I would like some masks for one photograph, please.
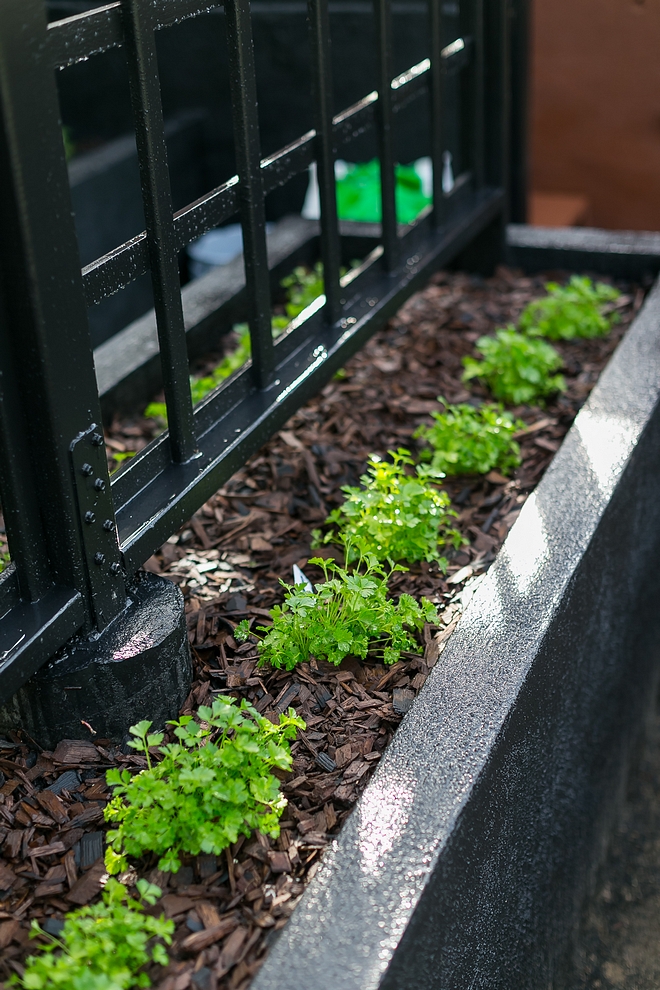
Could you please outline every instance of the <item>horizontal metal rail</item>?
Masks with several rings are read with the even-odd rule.
[[[53,22],[48,26],[47,41],[48,52],[53,69],[61,69],[113,48],[122,46],[125,42],[122,15],[122,3],[118,1],[104,6]],[[216,3],[201,3],[197,0],[153,0],[154,29],[160,29],[206,12],[220,5]]]
[[[269,439],[305,401],[314,396],[331,377],[437,268],[451,259],[501,212],[503,196],[500,191],[486,191],[452,224],[432,231],[430,217],[415,227],[401,241],[402,264],[394,273],[386,274],[379,263],[383,252],[377,249],[362,273],[347,287],[343,321],[331,328],[324,322],[320,309],[276,344],[276,378],[268,390],[258,390],[252,385],[249,366],[196,407],[194,416],[200,456],[187,464],[173,464],[169,456],[167,433],[146,448],[111,483],[124,568],[132,573]],[[0,609],[10,607],[0,621],[0,694],[9,695],[79,628],[85,611],[80,594],[58,590],[40,601],[38,611],[19,601],[14,574],[10,571],[0,581]],[[31,629],[19,643],[12,638],[16,630],[23,629],[29,616]]]
[[[0,697],[7,700],[40,668],[46,659],[53,654],[81,628],[85,619],[85,605],[80,592],[56,586],[37,602],[18,602],[0,621]],[[9,579],[15,578],[15,574],[9,574]]]
[[[274,383],[265,391],[253,388],[248,366],[238,376],[195,408],[195,420],[201,457],[187,465],[170,465],[165,434],[142,452],[112,482],[121,550],[128,572],[136,569],[280,427],[298,407],[314,395],[339,367],[390,317],[425,278],[469,243],[502,209],[502,193],[491,190],[474,199],[459,219],[434,231],[429,218],[413,228],[401,242],[402,263],[388,276],[380,262],[382,250],[377,251],[362,273],[345,290],[342,321],[330,328],[324,323],[320,309],[280,341],[275,348],[277,360]]]
[[[390,65],[393,37],[391,0],[375,0],[378,89],[333,117],[328,1],[308,0],[315,128],[268,157],[261,158],[249,0],[121,0],[47,25],[42,0],[2,0],[0,12],[0,204],[11,233],[0,246],[0,319],[10,345],[1,351],[0,477],[12,564],[0,578],[0,700],[5,700],[75,634],[102,630],[125,607],[125,581],[368,339],[437,268],[448,262],[504,213],[503,141],[496,135],[498,114],[491,94],[485,111],[486,65],[504,80],[505,38],[487,25],[505,24],[506,0],[491,0],[496,16],[482,0],[466,0],[459,36],[445,25],[442,0],[427,0],[432,55],[392,79]],[[115,47],[124,48],[129,72],[146,229],[80,271],[53,72]],[[173,215],[154,31],[221,7],[226,19],[237,174]],[[170,428],[109,479],[85,307],[102,301],[147,272],[151,273]],[[253,360],[193,409],[176,256],[187,244],[239,212],[241,216]],[[317,161],[321,192],[320,248],[329,290],[295,319],[275,344],[272,339],[264,208],[266,195],[304,171]],[[376,130],[383,176],[381,242],[355,271],[339,278],[340,245],[334,189],[334,162],[340,149],[371,128]],[[435,184],[434,204],[405,229],[396,219],[394,137],[397,115],[422,96],[430,96],[430,137]],[[468,67],[469,78],[451,91],[468,95],[451,108],[452,134],[461,133],[454,188],[442,191],[443,125],[447,104],[443,80]],[[38,399],[6,383],[14,364],[25,375],[24,340],[31,342]],[[21,492],[30,489],[38,509],[26,512]],[[34,485],[32,478],[45,462],[49,484]],[[39,443],[26,454],[23,436]],[[483,168],[492,147],[495,167]]]
[[[82,268],[87,305],[94,305],[123,288],[149,270],[147,235],[145,230],[128,241]],[[221,224],[238,212],[238,176],[233,176],[224,183],[177,212],[174,217],[174,237],[177,250],[184,248],[189,242]],[[310,130],[298,139],[261,161],[264,190],[268,194],[307,168],[315,159],[316,130]],[[333,138],[336,149],[348,144],[356,137],[374,127],[378,93],[372,92],[333,118]],[[392,110],[395,114],[428,92],[430,61],[426,59],[392,80]],[[470,48],[469,40],[462,48],[453,51],[446,57],[450,60],[461,58]]]

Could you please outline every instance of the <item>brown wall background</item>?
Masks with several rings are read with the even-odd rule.
[[[623,229],[660,230],[660,0],[533,0],[532,37],[531,190],[538,192],[582,194],[589,199],[588,223],[596,226]]]

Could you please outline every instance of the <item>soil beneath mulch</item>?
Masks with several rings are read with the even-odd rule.
[[[348,658],[338,668],[312,659],[291,673],[258,666],[256,638],[239,646],[232,634],[236,623],[247,617],[254,628],[268,620],[268,609],[282,600],[281,578],[291,583],[294,563],[314,582],[322,575],[309,562],[311,533],[342,500],[341,485],[357,483],[370,453],[405,447],[415,451],[412,435],[419,423],[429,422],[438,394],[453,402],[488,396],[477,384],[467,390],[461,382],[462,360],[480,336],[515,320],[530,299],[542,295],[547,275],[528,279],[503,268],[489,281],[459,273],[438,273],[347,365],[342,376],[329,383],[144,566],[178,583],[184,594],[196,679],[181,713],[192,713],[220,692],[247,699],[272,719],[292,705],[308,724],[292,747],[294,769],[281,777],[288,804],[277,841],[255,835],[238,841],[226,855],[189,858],[176,876],[161,873],[154,862],[137,863],[138,871],[165,891],[158,907],[177,922],[169,969],[154,968],[151,979],[163,990],[246,988],[316,870],[324,848],[346,820],[399,723],[437,661],[481,575],[485,572],[644,298],[642,288],[621,284],[620,321],[606,340],[560,343],[568,389],[544,408],[525,406],[513,410],[527,424],[519,436],[523,462],[510,480],[497,474],[449,480],[445,486],[459,514],[457,524],[471,544],[452,555],[446,575],[425,562],[391,578],[391,592],[432,599],[442,614],[439,628],[427,626],[419,637],[419,650],[390,667]],[[111,765],[141,770],[144,760],[92,735],[86,743],[63,742],[52,754],[43,752],[19,732],[0,744],[0,980],[22,970],[31,919],[56,934],[64,913],[97,897],[103,883],[103,809],[108,797],[104,774]],[[137,417],[116,421],[106,437],[110,451],[140,450],[157,432],[155,421]]]

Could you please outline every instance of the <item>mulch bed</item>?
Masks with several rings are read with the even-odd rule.
[[[165,891],[159,906],[177,925],[170,967],[150,974],[161,990],[246,988],[318,867],[325,846],[341,828],[399,724],[440,655],[481,574],[485,572],[644,298],[642,288],[622,284],[621,321],[606,340],[560,343],[569,390],[544,408],[522,406],[514,411],[528,424],[519,437],[524,462],[510,480],[496,473],[446,483],[470,546],[452,555],[447,574],[423,562],[392,578],[391,591],[432,599],[442,612],[440,628],[425,627],[417,653],[391,667],[347,658],[339,668],[313,660],[290,673],[258,666],[255,640],[238,645],[231,632],[243,617],[259,627],[282,596],[280,578],[291,582],[294,563],[315,581],[321,573],[309,564],[311,532],[342,499],[341,485],[357,483],[369,453],[401,447],[416,449],[411,433],[428,418],[439,393],[452,402],[487,396],[477,384],[467,390],[460,380],[462,356],[472,353],[476,338],[516,319],[529,300],[542,294],[547,275],[529,279],[503,268],[489,281],[459,273],[438,273],[346,367],[344,377],[328,384],[145,565],[179,584],[184,594],[196,678],[182,713],[191,713],[219,692],[246,698],[269,717],[293,705],[308,724],[293,746],[294,770],[281,776],[289,803],[276,842],[257,835],[239,841],[226,855],[189,858],[176,876],[160,874],[154,861],[140,863],[140,871]],[[87,743],[66,741],[47,754],[20,732],[0,742],[0,980],[18,971],[30,948],[27,930],[32,919],[56,934],[64,913],[97,897],[103,882],[103,809],[108,797],[104,773],[111,765],[142,769],[144,760],[94,736]],[[117,420],[107,435],[110,451],[140,450],[155,434],[155,422],[139,417]]]

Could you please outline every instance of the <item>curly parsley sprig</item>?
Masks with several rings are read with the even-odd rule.
[[[439,622],[435,605],[423,598],[419,605],[410,595],[402,594],[396,604],[387,595],[387,580],[392,573],[407,569],[390,561],[387,570],[372,553],[358,556],[354,569],[350,572],[332,559],[313,558],[309,561],[323,569],[324,580],[311,591],[302,585],[291,586],[281,582],[286,590],[284,603],[271,609],[273,627],[259,627],[266,634],[259,646],[261,662],[289,670],[313,657],[326,660],[337,665],[347,656],[366,657],[368,653],[379,655],[387,665],[396,662],[404,651],[413,651],[418,648],[410,630],[419,629],[427,622]]]
[[[101,901],[67,914],[59,937],[49,936],[33,920],[31,936],[49,939],[48,944],[41,946],[38,954],[27,958],[23,977],[12,976],[10,984],[29,990],[127,990],[134,987],[147,988],[152,984],[143,967],[152,962],[166,967],[169,961],[165,946],[171,944],[175,925],[173,921],[145,913],[144,904],[154,905],[162,893],[159,888],[143,879],[137,881],[138,900],[128,896],[124,885],[110,878],[104,888]]]
[[[397,452],[389,451],[390,461],[383,460],[376,453],[369,456],[367,472],[361,477],[361,487],[345,486],[341,489],[347,497],[342,505],[331,512],[326,522],[337,526],[340,539],[349,541],[352,553],[371,554],[382,562],[388,560],[414,562],[423,560],[437,562],[441,569],[446,569],[447,561],[440,551],[447,546],[459,547],[467,541],[452,524],[458,514],[452,510],[449,496],[429,482],[427,470],[416,467],[414,474],[407,473],[406,466],[415,466],[408,450],[401,448]],[[332,532],[322,539],[317,531],[313,535],[318,542],[335,542],[337,536]]]
[[[105,810],[105,818],[119,827],[109,832],[105,860],[109,873],[117,873],[127,868],[127,856],[139,857],[150,850],[160,856],[158,868],[175,873],[181,865],[180,854],[220,853],[242,834],[249,835],[254,828],[274,837],[279,836],[279,820],[287,802],[280,790],[280,782],[271,772],[272,768],[290,770],[292,759],[288,742],[306,725],[292,710],[280,715],[278,726],[262,715],[244,699],[238,704],[233,697],[219,696],[210,707],[202,706],[197,710],[201,725],[188,715],[171,722],[178,742],[162,745],[164,733],[150,733],[151,723],[144,720],[131,728],[132,747],[145,753],[148,768],[133,776],[128,770],[110,769],[106,779],[115,791]],[[151,748],[157,749],[158,762],[152,761]]]

